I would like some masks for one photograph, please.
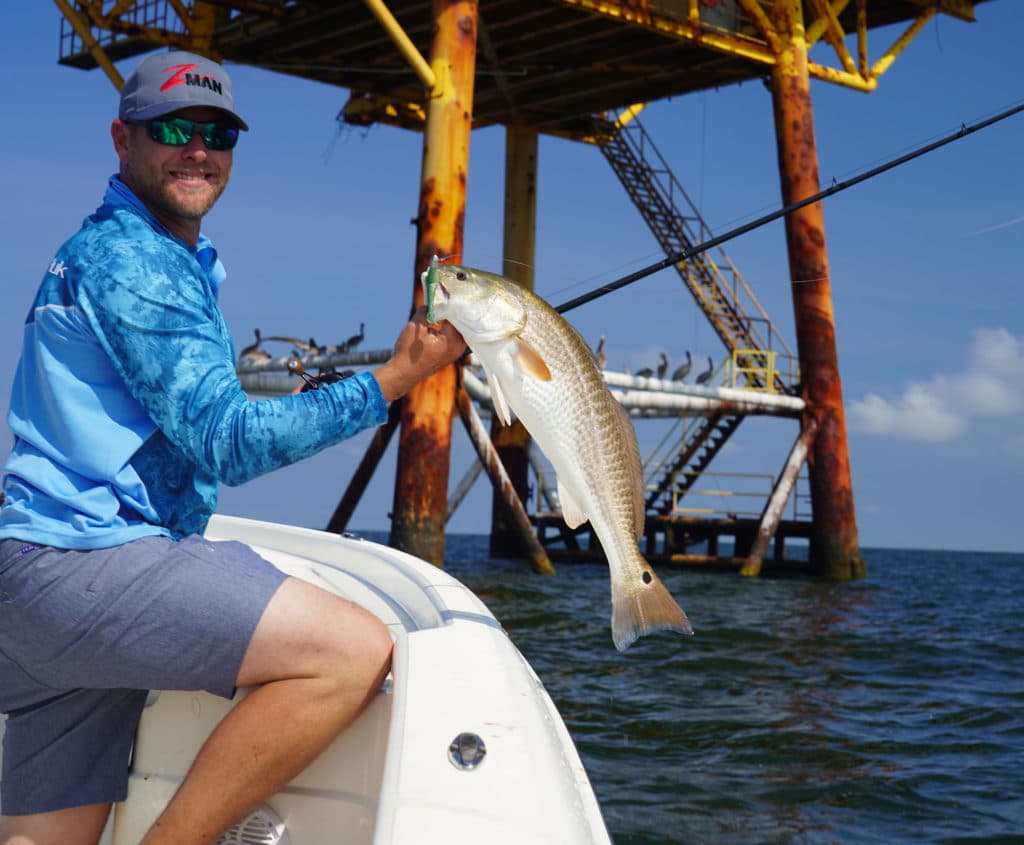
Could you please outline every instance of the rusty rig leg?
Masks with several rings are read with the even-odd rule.
[[[808,404],[808,412],[816,417],[820,426],[808,458],[813,514],[813,525],[810,549],[812,567],[821,575],[838,579],[858,578],[866,574],[858,543],[842,392],[836,349],[833,309],[825,243],[823,216],[820,203],[813,203],[787,215],[785,222],[803,395]],[[794,203],[817,193],[820,189],[801,0],[775,0],[774,23],[782,38],[783,50],[773,70],[772,87],[783,203]]]
[[[534,289],[538,131],[533,127],[511,125],[506,130],[505,194],[504,207],[504,251],[503,274],[529,290]],[[502,424],[495,414],[492,418],[491,437],[517,496],[524,503],[528,502],[529,434],[517,420],[507,427]],[[490,539],[490,554],[501,557],[530,557],[534,550],[524,540],[520,527],[511,516],[502,490],[494,487],[492,501],[492,519]]]
[[[435,253],[442,258],[461,256],[471,127],[478,13],[476,0],[433,0],[434,33],[430,61],[438,81],[429,98],[426,118],[413,299],[415,306],[423,303],[419,276]],[[444,531],[450,458],[451,429],[457,373],[454,364],[413,388],[404,400],[389,544],[442,567],[445,545]]]

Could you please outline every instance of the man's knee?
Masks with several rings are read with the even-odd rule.
[[[392,644],[387,628],[379,618],[358,605],[299,579],[290,578],[284,582],[267,607],[254,633],[239,673],[238,684],[244,686],[295,677],[330,677],[346,683],[369,683],[378,676],[383,677],[389,667]]]
[[[366,688],[371,692],[379,686],[390,668],[393,645],[388,629],[379,618],[362,608],[352,605],[354,609],[351,623],[339,626],[332,631],[332,635],[339,638],[337,644],[339,657],[329,662],[326,671],[338,680],[341,685],[350,688],[354,685]]]

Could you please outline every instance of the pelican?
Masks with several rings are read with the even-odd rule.
[[[352,336],[344,342],[345,350],[347,351],[351,351],[363,341],[364,335],[365,324],[361,322],[360,325],[360,333]]]
[[[639,370],[633,374],[637,377],[651,377],[654,375],[654,371],[651,367],[647,367]]]
[[[657,377],[660,379],[664,378],[667,372],[669,364],[666,354],[663,352],[660,353],[661,361],[657,368]]]
[[[248,347],[239,354],[238,361],[255,362],[272,360],[273,356],[264,349],[255,346]]]
[[[606,339],[605,335],[602,335],[594,353],[594,356],[599,369],[605,369],[607,362],[607,356],[604,350]]]
[[[313,338],[310,338],[308,342],[295,337],[287,336],[272,336],[265,339],[268,341],[277,341],[291,344],[295,352],[299,353],[312,354],[318,353],[320,349]]]
[[[256,358],[269,357],[269,355],[259,348],[262,342],[260,328],[254,329],[255,339],[255,343],[243,348],[239,354],[239,358],[247,357],[248,358]],[[264,355],[260,355],[261,351]]]
[[[684,381],[686,377],[689,373],[692,367],[692,357],[690,351],[686,349],[686,362],[680,365],[674,372],[672,376],[672,380],[680,381]]]
[[[696,380],[696,384],[706,385],[710,380],[714,369],[712,357],[708,355],[708,369],[697,375]]]

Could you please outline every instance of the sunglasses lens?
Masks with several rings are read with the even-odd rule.
[[[150,136],[156,142],[167,145],[178,146],[183,146],[187,144],[192,134],[193,129],[192,122],[178,118],[156,119],[149,122]]]
[[[199,123],[178,117],[165,119],[154,119],[149,122],[150,138],[158,143],[174,146],[185,146],[195,132],[199,132],[206,146],[211,150],[222,151],[233,149],[237,142],[240,131],[235,127],[224,126],[214,123]]]
[[[239,130],[234,127],[226,127],[215,124],[211,124],[206,127],[202,134],[203,139],[207,147],[212,150],[219,151],[230,150],[236,145],[239,135]]]

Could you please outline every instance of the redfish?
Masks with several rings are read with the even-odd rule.
[[[432,319],[450,321],[459,331],[484,368],[496,414],[507,426],[515,413],[554,468],[563,516],[570,529],[589,521],[602,546],[609,565],[612,600],[611,635],[616,648],[623,651],[640,636],[665,629],[692,635],[693,629],[687,617],[640,552],[637,543],[643,535],[645,514],[641,457],[629,414],[607,389],[590,348],[575,329],[544,300],[505,277],[464,266],[435,264],[422,278]]]

